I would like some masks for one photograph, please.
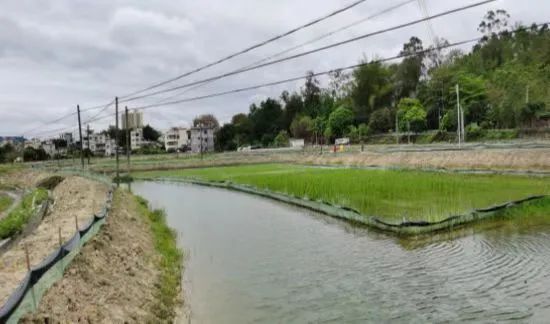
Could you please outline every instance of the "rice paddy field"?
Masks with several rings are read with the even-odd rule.
[[[333,204],[353,208],[368,216],[376,216],[389,221],[439,221],[451,216],[464,214],[476,208],[484,208],[533,195],[550,194],[550,178],[509,175],[469,174],[415,171],[317,167],[282,164],[263,164],[223,167],[143,172],[134,174],[138,178],[178,178],[211,181],[228,181],[309,199],[327,201]],[[550,206],[547,202],[537,209],[539,212]]]

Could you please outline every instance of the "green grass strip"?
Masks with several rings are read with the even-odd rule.
[[[156,317],[171,321],[175,318],[175,311],[178,306],[178,296],[180,292],[182,275],[183,259],[183,254],[177,246],[177,233],[167,225],[164,210],[149,210],[148,203],[143,197],[134,196],[139,206],[139,212],[146,217],[150,225],[153,236],[155,248],[160,256],[160,270],[161,272],[157,295],[157,304],[153,307],[152,312]]]
[[[48,191],[44,189],[39,188],[24,196],[20,204],[4,218],[0,222],[0,239],[4,239],[12,236],[22,231],[25,226],[39,205],[48,198]]]
[[[10,196],[2,194],[0,194],[0,213],[4,212],[6,210],[10,207],[13,202],[13,198],[10,197]]]

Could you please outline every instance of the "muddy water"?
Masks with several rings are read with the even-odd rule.
[[[438,235],[427,241],[407,241],[353,226],[321,215],[261,198],[234,192],[191,185],[147,182],[133,184],[133,191],[145,197],[156,207],[165,208],[169,224],[179,232],[181,245],[188,253],[185,274],[185,292],[193,323],[215,323],[366,322],[424,322],[460,321],[493,322],[507,320],[535,323],[548,323],[550,316],[550,224],[544,222],[522,225],[508,222],[494,223],[482,229],[473,228],[455,233],[453,237]]]

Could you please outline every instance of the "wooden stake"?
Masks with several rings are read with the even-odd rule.
[[[28,246],[29,245],[25,244],[25,251],[27,268],[29,273],[31,272],[30,258],[28,250]],[[35,285],[31,286],[31,294],[33,302],[33,312],[36,311],[36,299],[34,290],[34,286]]]
[[[77,216],[75,215],[74,217],[75,221],[76,230],[78,233],[79,229],[79,226]]]

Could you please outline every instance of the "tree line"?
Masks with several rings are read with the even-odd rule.
[[[276,146],[286,146],[290,137],[302,138],[311,143],[328,143],[339,137],[345,136],[356,142],[373,135],[394,132],[422,132],[428,130],[457,131],[457,98],[455,85],[459,84],[460,104],[464,112],[464,123],[468,131],[474,132],[485,129],[498,129],[531,127],[541,115],[546,114],[550,102],[550,32],[547,25],[524,26],[518,23],[510,25],[510,17],[504,9],[487,12],[477,29],[483,35],[468,54],[458,49],[447,50],[439,49],[450,43],[443,39],[437,39],[427,49],[418,37],[412,37],[404,44],[400,53],[404,58],[398,63],[382,63],[378,60],[361,60],[362,65],[350,72],[336,71],[330,74],[327,86],[323,87],[311,71],[299,91],[283,91],[278,98],[269,98],[250,105],[248,113],[239,113],[216,132],[216,146],[218,150],[233,150],[243,145]]]

